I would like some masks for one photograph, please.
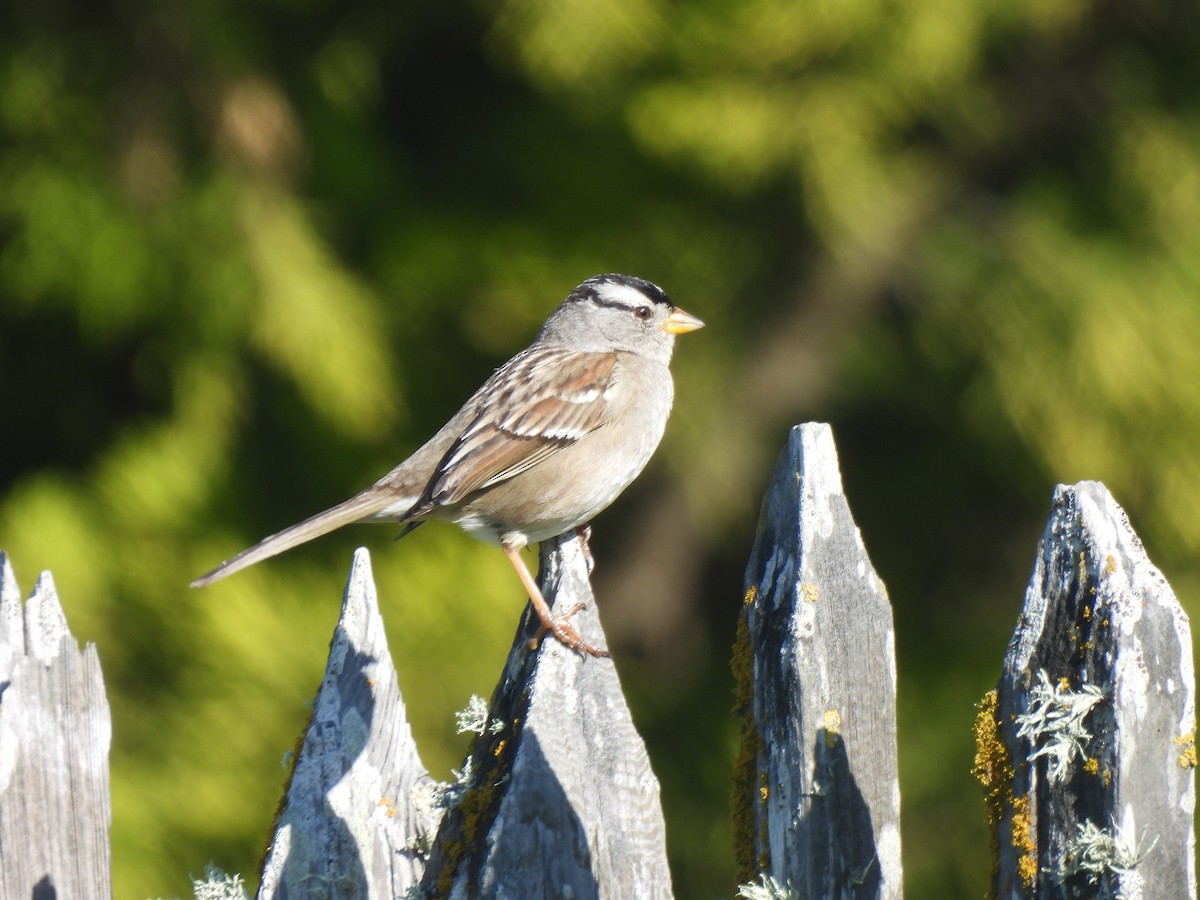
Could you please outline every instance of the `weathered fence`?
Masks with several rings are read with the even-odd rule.
[[[431,780],[413,742],[383,630],[366,550],[355,555],[327,666],[261,874],[259,898],[671,897],[658,784],[624,701],[612,661],[576,654],[552,639],[535,646],[538,622],[526,612],[491,702],[468,711],[476,738],[455,783]],[[976,766],[995,833],[994,895],[1003,898],[1194,898],[1194,684],[1189,627],[1179,604],[1102,484],[1059,487],[997,689],[980,704]],[[891,609],[848,509],[829,427],[809,424],[793,429],[764,503],[733,654],[743,741],[734,767],[736,852],[747,895],[814,898],[900,898],[902,891],[895,713],[896,676]],[[46,576],[23,607],[6,560],[0,610],[0,898],[108,897],[107,713],[94,647],[78,653]],[[584,603],[578,623],[590,637],[602,638],[583,553],[574,535],[542,545],[540,583],[559,611]]]
[[[995,881],[997,897],[1195,898],[1196,892],[1194,837],[1195,699],[1191,636],[1187,618],[1161,573],[1151,564],[1122,510],[1100,483],[1086,482],[1056,489],[1018,625],[1010,643],[996,691],[982,703],[979,720],[977,773],[987,788],[998,853]]]
[[[111,721],[96,649],[92,644],[80,651],[71,636],[49,572],[42,575],[24,606],[8,558],[0,552],[0,899],[111,898],[109,829],[110,817],[108,754],[111,741]]]
[[[800,897],[901,898],[900,803],[895,723],[896,671],[891,609],[885,589],[869,561],[843,491],[831,431],[826,425],[795,428],[776,467],[761,513],[757,538],[746,573],[746,594],[733,661],[739,684],[743,739],[736,766],[735,849],[743,882],[767,872]]]

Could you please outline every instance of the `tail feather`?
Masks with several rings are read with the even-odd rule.
[[[191,587],[202,587],[351,523],[369,519],[375,514],[398,503],[394,493],[376,488],[366,490],[345,501],[266,538],[229,559],[191,583]]]

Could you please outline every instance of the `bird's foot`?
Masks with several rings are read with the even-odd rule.
[[[529,642],[529,650],[536,650],[547,633],[552,634],[559,642],[572,649],[597,658],[607,658],[611,654],[606,650],[595,646],[586,641],[579,632],[569,624],[569,619],[586,607],[584,603],[578,603],[564,614],[542,619],[539,631]]]

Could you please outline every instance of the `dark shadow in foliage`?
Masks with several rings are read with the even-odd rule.
[[[800,818],[791,838],[797,851],[792,858],[809,858],[809,884],[797,887],[803,896],[822,896],[842,898],[876,898],[881,888],[881,873],[869,808],[851,771],[845,743],[839,734],[819,728],[813,750],[819,795],[814,797],[808,812]]]

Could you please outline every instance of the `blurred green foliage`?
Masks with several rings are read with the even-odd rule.
[[[727,793],[734,737],[727,657],[760,493],[789,424],[810,418],[834,422],[851,502],[897,610],[906,881],[911,896],[982,896],[989,868],[982,805],[970,781],[972,704],[995,678],[1055,481],[1105,480],[1192,612],[1200,578],[1200,166],[1200,13],[1183,0],[941,3],[605,0],[495,0],[473,4],[339,2],[73,4],[17,0],[0,10],[0,537],[27,589],[40,568],[52,568],[76,635],[98,644],[113,705],[114,878],[117,897],[183,895],[208,860],[251,877],[285,774],[278,764],[299,733],[320,674],[352,545],[370,543],[403,689],[427,766],[443,777],[463,752],[450,713],[495,683],[523,598],[500,553],[435,525],[393,546],[384,528],[334,536],[198,593],[186,582],[244,545],[364,487],[426,437],[578,281],[601,270],[651,277],[711,327],[680,342],[676,412],[655,465],[596,526],[597,590],[616,657],[663,786],[678,896],[732,895]]]

